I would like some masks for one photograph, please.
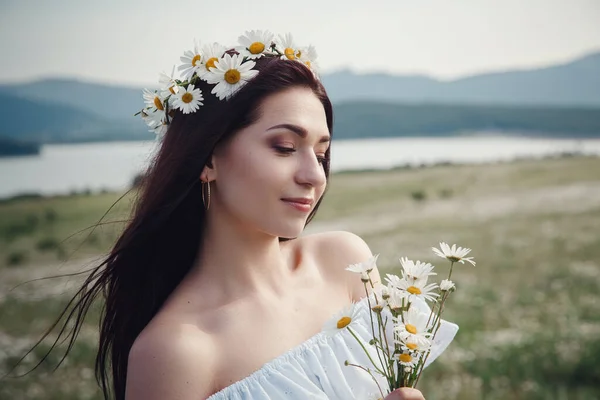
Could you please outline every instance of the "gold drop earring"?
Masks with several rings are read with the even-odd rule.
[[[206,211],[208,211],[210,206],[210,182],[206,182],[202,181],[202,189],[201,187],[202,194],[202,198],[204,206]]]

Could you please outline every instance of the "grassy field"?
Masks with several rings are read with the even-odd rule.
[[[362,236],[379,256],[381,273],[398,272],[400,256],[432,262],[442,276],[447,266],[429,250],[441,240],[472,248],[478,267],[458,265],[453,276],[458,286],[445,315],[461,327],[453,344],[426,372],[419,386],[428,399],[600,399],[600,180],[600,158],[570,157],[490,165],[444,166],[376,172],[339,173],[333,176],[326,199],[315,221],[307,229],[307,233],[335,229],[349,230]],[[0,204],[0,370],[6,371],[57,315],[78,277],[36,281],[14,287],[30,279],[78,271],[94,262],[110,245],[124,224],[117,222],[99,227],[89,236],[89,229],[65,240],[69,235],[93,225],[121,195],[107,194],[92,196],[73,196],[49,199],[24,199]],[[72,354],[58,371],[51,373],[61,354],[54,354],[34,373],[23,378],[0,381],[0,399],[99,399],[92,372],[96,322],[93,314]],[[127,219],[132,197],[127,196],[105,218],[111,222]],[[17,372],[24,372],[37,361],[45,346],[27,358]]]

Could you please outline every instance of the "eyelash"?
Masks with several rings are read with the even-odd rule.
[[[279,152],[283,154],[290,154],[296,151],[294,148],[283,147],[279,146],[274,146],[274,149]],[[318,162],[322,165],[326,164],[329,160],[325,157],[321,156],[317,156],[317,158]]]

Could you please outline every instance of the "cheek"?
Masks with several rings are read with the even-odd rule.
[[[228,208],[246,212],[256,209],[259,204],[273,201],[272,199],[278,196],[281,189],[282,173],[282,166],[277,164],[272,155],[266,154],[264,150],[255,148],[245,149],[238,147],[229,152],[226,159],[221,160],[218,176],[221,198]]]

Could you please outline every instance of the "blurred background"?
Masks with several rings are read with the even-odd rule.
[[[458,286],[445,315],[461,327],[453,344],[425,373],[420,385],[427,399],[600,399],[600,26],[600,2],[593,0],[459,0],[329,1],[231,0],[227,2],[110,0],[104,2],[0,0],[0,320],[0,373],[6,373],[57,317],[82,276],[38,280],[43,277],[80,272],[97,264],[121,232],[135,196],[135,183],[156,150],[154,136],[134,114],[143,107],[142,87],[157,87],[158,71],[169,72],[195,39],[233,45],[247,29],[268,29],[276,33],[292,32],[298,43],[316,45],[322,77],[336,110],[330,191],[307,233],[336,229],[348,230],[361,235],[379,256],[381,272],[398,272],[400,256],[435,263],[441,280],[448,269],[429,249],[443,240],[472,248],[478,267],[460,265],[452,275]],[[62,352],[54,352],[25,378],[0,380],[0,399],[100,399],[93,375],[98,311],[95,307],[66,363],[53,373]],[[29,355],[15,373],[23,373],[39,362],[50,341]]]

